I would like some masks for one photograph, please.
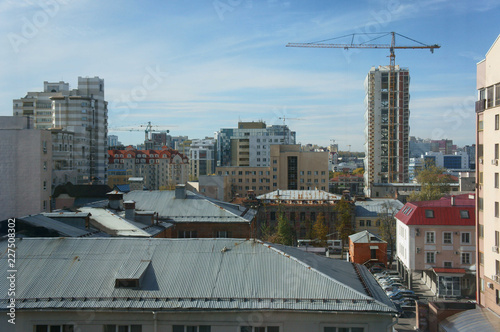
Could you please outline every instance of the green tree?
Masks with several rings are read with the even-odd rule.
[[[284,214],[285,213],[279,212],[278,215],[278,221],[276,239],[276,243],[283,244],[283,245],[292,246],[294,243],[294,231],[288,220],[286,218]]]
[[[352,222],[353,213],[353,209],[351,203],[343,197],[335,206],[334,210],[336,213],[335,227],[340,239],[342,239],[344,246],[348,241],[348,236],[354,233]]]
[[[437,200],[450,191],[450,182],[452,182],[451,176],[448,174],[444,174],[445,170],[444,168],[435,166],[435,164],[431,163],[427,163],[424,168],[418,173],[417,178],[417,182],[421,184],[421,189],[419,192],[415,191],[410,194],[407,201],[420,201]]]
[[[379,233],[382,239],[387,242],[389,250],[391,248],[391,255],[395,254],[394,253],[394,249],[396,242],[396,220],[394,216],[398,211],[398,209],[386,201],[382,205],[381,211],[378,215],[377,221],[379,224]],[[392,264],[392,256],[389,260],[389,268]]]
[[[313,225],[312,231],[314,239],[316,239],[318,246],[322,247],[326,247],[327,243],[328,227],[325,223],[325,218],[323,213],[319,213]]]

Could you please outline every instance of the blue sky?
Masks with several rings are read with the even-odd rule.
[[[288,117],[287,124],[296,131],[298,142],[327,145],[334,139],[342,150],[362,151],[364,140],[364,80],[371,66],[388,65],[389,50],[362,50],[286,48],[287,42],[311,42],[359,32],[355,42],[366,42],[369,33],[394,31],[427,44],[441,44],[433,55],[427,50],[396,50],[396,63],[410,69],[411,80],[410,87],[410,135],[425,138],[449,138],[459,145],[474,144],[474,102],[476,98],[476,63],[482,59],[500,32],[500,3],[495,0],[461,0],[407,1],[403,0],[341,1],[225,0],[187,1],[4,0],[0,4],[0,55],[4,63],[0,68],[1,86],[0,91],[1,115],[12,115],[12,100],[23,96],[29,91],[41,91],[44,81],[66,81],[75,89],[78,76],[98,76],[105,79],[105,96],[109,103],[110,128],[137,126],[149,122],[170,130],[172,135],[187,135],[192,138],[211,136],[220,128],[236,127],[238,121],[264,120],[269,124],[281,124],[280,117]],[[127,144],[138,144],[144,136],[142,132],[117,132],[121,141]],[[415,45],[410,41],[397,39],[397,45]],[[387,38],[376,42],[389,43]]]

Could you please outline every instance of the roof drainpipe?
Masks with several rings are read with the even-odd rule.
[[[152,312],[153,316],[153,320],[154,324],[153,329],[154,332],[157,332],[157,312],[154,311]]]
[[[453,195],[451,195],[451,206],[455,206],[455,196]]]
[[[398,325],[399,319],[399,315],[395,315],[396,320],[392,322],[392,323],[388,325],[387,330],[387,332],[392,332],[394,331],[394,327],[397,323]]]

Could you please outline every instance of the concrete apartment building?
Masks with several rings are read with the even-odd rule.
[[[475,297],[475,283],[476,263],[475,252],[476,248],[475,215],[475,194],[464,194],[462,195],[444,197],[440,200],[412,202],[407,203],[396,215],[397,266],[400,273],[409,284],[411,283],[413,272],[420,272],[423,280],[438,297]]]
[[[285,125],[275,125],[267,126],[265,122],[260,121],[256,122],[238,122],[238,128],[224,128],[215,133],[217,142],[217,166],[238,166],[261,167],[266,167],[270,165],[270,149],[271,145],[281,144],[290,145],[296,144],[296,133],[292,131]]]
[[[50,201],[52,176],[51,171],[52,155],[51,132],[33,128],[32,119],[27,117],[14,117],[2,116],[0,120],[0,154],[2,158],[0,165],[0,173],[2,188],[0,195],[0,220],[50,211]]]
[[[194,179],[198,179],[200,175],[209,175],[215,173],[215,150],[216,144],[215,139],[208,138],[204,139],[192,139],[190,149],[189,151],[190,177]]]
[[[149,190],[154,190],[170,188],[174,188],[178,184],[184,184],[188,181],[189,173],[189,162],[187,157],[175,150],[169,148],[165,146],[160,150],[138,150],[129,145],[125,150],[108,150],[109,160],[109,168],[108,185],[112,187],[129,183],[129,178],[133,178],[140,177],[144,179],[143,185]]]
[[[365,122],[365,193],[366,197],[379,197],[377,189],[373,188],[375,183],[405,183],[409,181],[408,169],[409,161],[409,119],[410,115],[409,106],[409,86],[410,78],[408,69],[395,66],[393,76],[391,78],[389,66],[379,66],[378,68],[372,67],[365,80],[365,89],[366,93],[365,102],[366,109]],[[389,94],[389,90],[393,91],[392,97]]]
[[[477,301],[480,305],[490,309],[500,315],[500,191],[500,103],[500,35],[486,54],[486,58],[477,64],[477,86],[479,99],[476,104],[476,182],[477,204],[476,208],[477,218],[477,259],[479,263],[477,267]]]
[[[236,166],[220,167],[216,169],[217,175],[227,177],[229,181],[221,181],[220,183],[230,185],[223,188],[225,199],[231,199],[237,196],[244,197],[249,190],[253,190],[256,195],[260,195],[272,191],[279,190],[309,190],[316,189],[328,191],[328,152],[307,152],[301,151],[300,145],[270,145],[270,166],[266,167],[240,167]],[[203,188],[201,185],[200,188],[203,194]]]
[[[52,187],[69,181],[75,184],[106,183],[107,159],[107,103],[104,99],[104,80],[98,77],[90,78],[78,77],[78,88],[70,90],[69,83],[61,82],[54,83],[44,82],[44,92],[28,92],[25,97],[13,100],[13,116],[28,116],[33,118],[35,128],[54,131],[53,144],[54,159],[52,167],[54,173]]]

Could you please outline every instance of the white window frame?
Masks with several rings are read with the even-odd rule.
[[[470,252],[462,252],[461,255],[461,264],[464,265],[470,265],[471,263],[471,256],[472,256]],[[468,262],[464,262],[464,257],[468,257]]]
[[[435,264],[436,262],[436,252],[434,251],[429,251],[425,252],[425,262],[428,264]],[[433,260],[431,263],[428,258],[429,258],[428,254],[432,254]]]
[[[461,244],[471,244],[471,232],[461,232],[461,240],[460,238]],[[466,234],[468,234],[468,242],[464,242],[463,240],[463,236]]]
[[[435,235],[435,231],[426,231],[425,234],[425,243],[428,244],[434,244],[436,243],[435,239],[436,241]],[[429,241],[429,235],[431,235],[432,233],[432,242]]]
[[[445,244],[453,244],[453,232],[451,232],[445,231],[447,232],[443,232],[442,237],[442,243]],[[445,242],[445,234],[450,234],[450,241],[452,242]]]

